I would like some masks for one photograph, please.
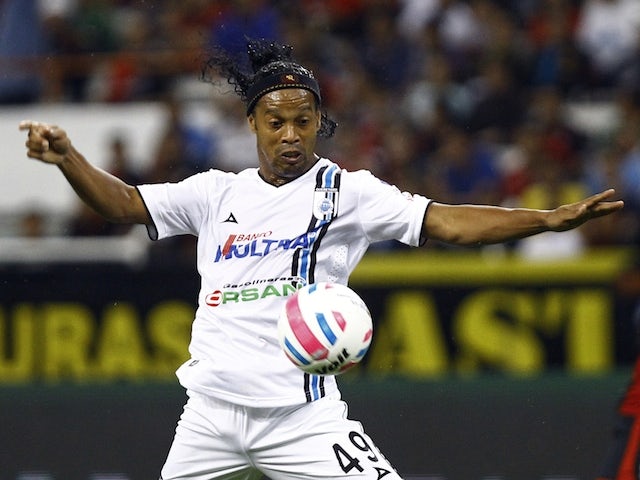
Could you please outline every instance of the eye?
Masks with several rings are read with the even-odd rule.
[[[281,127],[282,125],[282,121],[275,119],[271,119],[273,120],[269,120],[269,126],[273,129],[277,129]]]

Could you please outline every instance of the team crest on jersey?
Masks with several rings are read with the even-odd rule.
[[[337,188],[329,187],[320,187],[315,189],[313,200],[313,216],[317,219],[323,221],[329,221],[337,215],[338,196],[339,192]]]

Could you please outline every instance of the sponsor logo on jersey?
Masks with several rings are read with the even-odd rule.
[[[205,296],[205,303],[211,307],[215,307],[226,304],[233,304],[250,302],[275,297],[286,297],[292,295],[306,284],[304,278],[293,276],[283,277],[248,281],[240,284],[225,284],[222,289],[217,289]]]
[[[225,260],[252,257],[262,257],[279,250],[295,250],[299,248],[307,248],[313,244],[317,234],[317,230],[311,230],[291,239],[273,239],[271,231],[257,233],[241,234],[230,234],[223,245],[218,245],[214,261],[216,263]]]

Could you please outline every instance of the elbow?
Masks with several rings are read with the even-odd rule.
[[[446,242],[446,243],[457,246],[464,247],[478,247],[492,243],[476,238],[469,238],[462,235],[451,236]]]
[[[468,238],[461,226],[463,225],[457,219],[456,215],[454,215],[459,207],[434,202],[429,205],[423,228],[426,238],[449,245],[466,246],[474,244],[474,239]]]
[[[129,218],[123,215],[110,214],[108,215],[102,215],[105,220],[111,223],[118,224],[122,224],[133,223]]]
[[[450,232],[446,231],[440,232],[434,232],[429,232],[427,238],[434,240],[438,242],[450,245],[461,246],[472,246],[477,243],[461,234],[456,232]]]
[[[96,206],[95,209],[105,220],[112,223],[121,224],[148,223],[149,217],[147,210],[143,203],[139,193],[134,187],[128,187],[124,194],[117,197],[121,200],[109,202],[107,205]]]
[[[127,216],[125,211],[119,209],[109,208],[94,208],[95,211],[105,220],[111,223],[122,224],[129,223]]]
[[[478,247],[495,243],[492,239],[490,232],[467,232],[456,229],[445,229],[437,232],[433,232],[428,238],[450,245],[462,247]]]

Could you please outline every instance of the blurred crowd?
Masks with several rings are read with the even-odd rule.
[[[445,202],[466,202],[547,208],[614,186],[627,205],[625,211],[550,240],[543,235],[516,246],[529,255],[575,253],[592,246],[637,245],[640,233],[640,0],[99,0],[0,0],[0,103],[159,101],[166,105],[169,120],[163,135],[158,138],[150,168],[144,173],[128,171],[127,143],[114,137],[112,170],[130,182],[170,181],[212,167],[236,170],[252,165],[253,158],[238,159],[238,152],[251,152],[255,147],[244,120],[244,111],[233,95],[217,95],[206,107],[217,111],[205,129],[195,127],[175,90],[199,77],[208,48],[216,44],[234,52],[243,48],[245,37],[276,39],[293,45],[296,58],[314,71],[324,92],[324,107],[339,124],[335,139],[321,142],[317,151],[349,169],[365,168],[401,188]],[[70,235],[120,234],[123,229],[106,227],[84,210],[68,225]],[[603,122],[594,117],[593,128],[582,128],[569,113],[574,105],[599,105],[614,113]]]

